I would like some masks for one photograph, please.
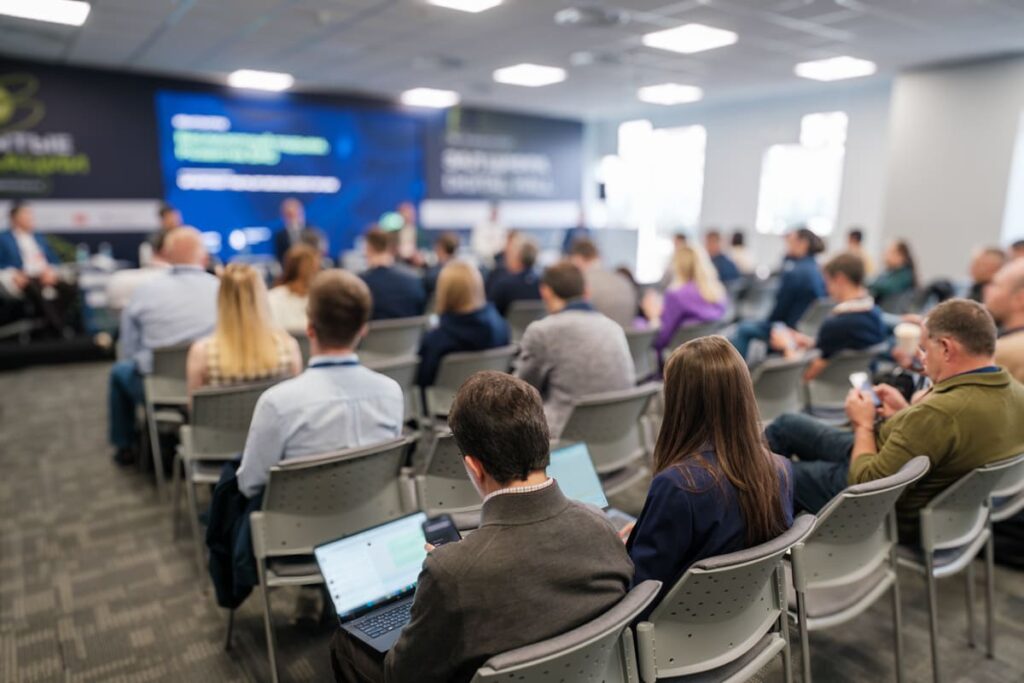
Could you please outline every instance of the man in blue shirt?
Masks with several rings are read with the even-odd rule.
[[[426,292],[421,278],[406,270],[395,266],[394,244],[389,234],[376,227],[365,234],[365,246],[368,269],[361,276],[372,294],[373,307],[371,319],[376,320],[413,317],[423,315],[426,305]]]
[[[718,274],[719,278],[724,285],[735,280],[739,279],[742,275],[739,269],[729,256],[723,252],[721,244],[721,236],[718,230],[710,230],[705,233],[705,249],[709,256]]]
[[[816,255],[824,250],[824,242],[808,228],[801,228],[786,235],[787,252],[775,305],[767,320],[742,322],[738,327],[731,341],[743,357],[747,358],[750,342],[756,339],[768,342],[773,323],[782,323],[791,328],[795,327],[807,309],[815,300],[826,296],[825,284],[815,259]]]
[[[501,315],[506,316],[512,302],[519,300],[540,300],[540,279],[534,268],[538,253],[536,243],[518,234],[510,241],[506,249],[503,270],[495,273],[488,281],[487,296]]]
[[[402,389],[394,380],[360,365],[354,349],[366,331],[372,305],[369,289],[358,277],[333,268],[316,275],[309,293],[307,334],[312,348],[309,366],[302,374],[268,389],[257,401],[237,477],[240,492],[251,498],[265,487],[271,468],[284,459],[321,454],[384,442],[401,436],[404,406]]]
[[[136,407],[144,401],[142,376],[152,371],[152,350],[189,342],[212,333],[216,323],[219,280],[205,271],[208,256],[198,231],[189,226],[171,230],[164,239],[163,258],[172,265],[169,270],[147,282],[135,290],[122,314],[120,329],[120,360],[112,367],[109,390],[110,440],[116,449],[115,460],[123,464],[131,462],[134,439],[134,418]]]

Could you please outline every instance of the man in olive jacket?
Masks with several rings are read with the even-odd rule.
[[[340,630],[332,642],[332,663],[338,682],[450,683],[469,682],[478,668],[491,656],[559,635],[600,616],[624,598],[633,574],[633,567],[613,527],[598,510],[567,499],[545,471],[549,458],[548,429],[539,392],[523,381],[498,372],[479,372],[459,389],[448,419],[471,480],[484,498],[481,527],[461,541],[430,549],[418,581],[410,620],[394,647],[383,657]]]
[[[847,397],[846,411],[854,430],[850,433],[825,426],[806,416],[783,415],[765,430],[773,451],[801,458],[794,465],[794,496],[797,507],[815,513],[846,486],[879,479],[896,473],[909,459],[922,454],[931,458],[931,469],[896,505],[903,540],[915,540],[919,511],[933,498],[971,470],[1024,452],[1024,387],[994,363],[997,329],[991,316],[979,303],[955,298],[935,307],[924,321],[919,359],[934,386],[908,403],[896,389],[885,384],[874,387],[882,405],[878,408],[864,391],[852,390]]]

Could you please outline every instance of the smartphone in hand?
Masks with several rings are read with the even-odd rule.
[[[438,547],[450,542],[459,542],[462,537],[449,514],[443,514],[438,516],[431,518],[423,522],[422,527],[426,542],[435,547]]]
[[[881,405],[881,401],[874,389],[867,372],[858,372],[850,374],[849,380],[853,388],[857,389],[871,398],[876,407]]]

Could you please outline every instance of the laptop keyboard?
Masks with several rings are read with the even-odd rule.
[[[413,602],[408,600],[385,612],[379,613],[353,622],[354,627],[371,638],[376,638],[396,629],[401,628],[409,621],[410,610]]]

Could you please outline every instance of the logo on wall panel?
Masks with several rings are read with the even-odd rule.
[[[32,128],[40,122],[45,115],[45,107],[44,103],[33,98],[39,89],[39,80],[30,74],[16,73],[12,74],[0,75],[0,134]]]

